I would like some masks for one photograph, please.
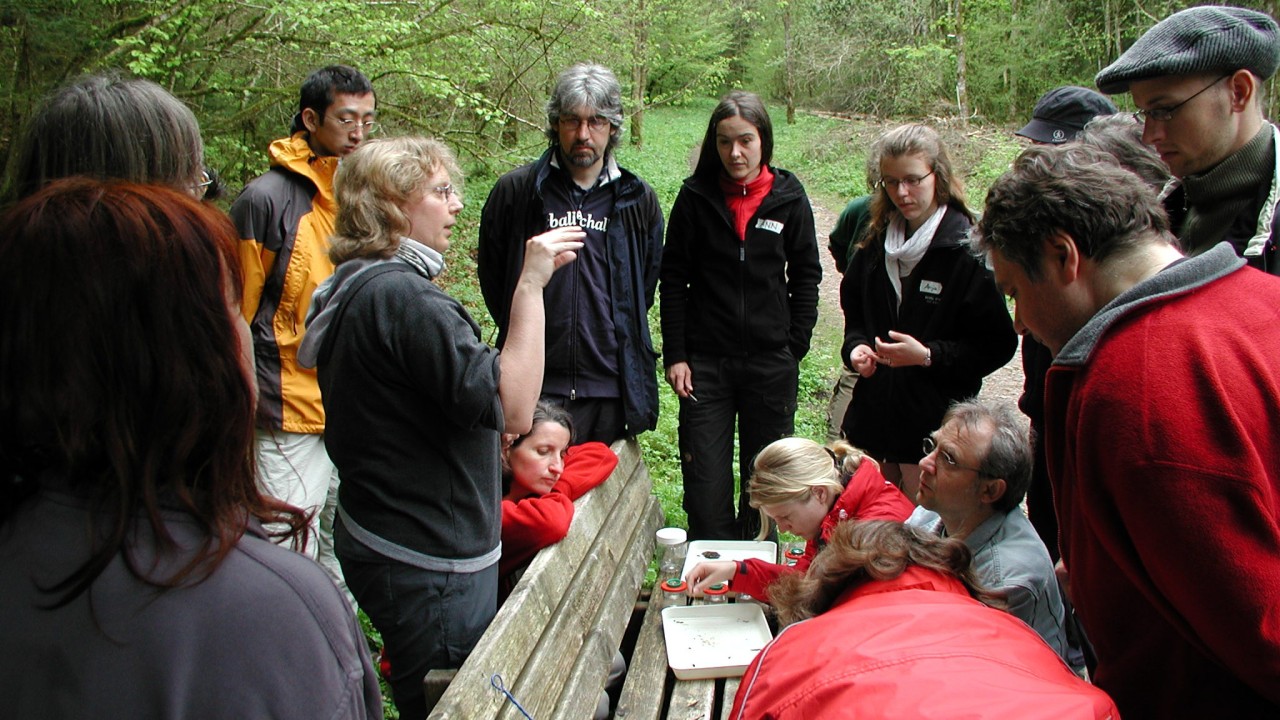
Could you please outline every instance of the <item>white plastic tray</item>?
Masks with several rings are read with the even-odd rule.
[[[757,559],[776,564],[778,556],[776,543],[769,541],[717,541],[703,540],[689,542],[685,563],[682,570],[681,577],[687,576],[690,570],[698,563],[710,560],[737,560]],[[708,552],[718,554],[718,557],[708,558],[704,556]]]
[[[662,621],[669,664],[678,679],[698,679],[742,676],[753,659],[772,637],[761,607],[754,603],[671,607],[662,609]]]

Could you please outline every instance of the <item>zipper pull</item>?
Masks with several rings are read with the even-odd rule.
[[[745,262],[745,243],[741,243],[740,246],[739,258],[740,262]]]

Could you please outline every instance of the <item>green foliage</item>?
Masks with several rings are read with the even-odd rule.
[[[379,654],[383,646],[381,635],[363,610],[357,609],[357,619],[368,644],[369,650],[375,670],[378,674],[379,685],[382,698],[385,720],[397,720],[400,716],[392,698],[391,688],[387,681],[382,675],[378,666]]]

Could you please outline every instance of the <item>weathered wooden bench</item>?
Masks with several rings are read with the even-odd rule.
[[[606,682],[611,662],[631,618],[654,550],[655,532],[663,523],[663,514],[635,440],[614,443],[620,462],[610,478],[575,502],[575,516],[566,539],[538,553],[465,663],[458,670],[432,670],[424,680],[429,705],[438,697],[429,718],[524,718],[519,709],[491,683],[496,676],[530,716],[541,720],[590,718]]]

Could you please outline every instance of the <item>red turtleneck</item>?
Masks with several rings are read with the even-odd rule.
[[[747,183],[741,183],[721,175],[720,184],[725,196],[726,203],[733,219],[734,227],[740,242],[745,240],[748,223],[772,188],[774,176],[767,166],[762,165],[758,177]]]

